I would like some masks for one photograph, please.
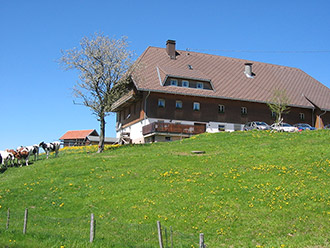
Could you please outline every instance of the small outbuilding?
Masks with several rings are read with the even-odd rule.
[[[75,130],[67,131],[63,136],[59,138],[63,144],[64,147],[69,146],[78,146],[93,145],[98,144],[100,138],[99,135],[95,129],[91,129],[87,130]],[[118,142],[118,139],[115,138],[105,137],[105,144],[114,144]]]

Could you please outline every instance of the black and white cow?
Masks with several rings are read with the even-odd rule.
[[[13,164],[14,158],[13,154],[9,152],[5,151],[0,151],[1,161],[2,166],[8,167],[7,166],[8,162],[9,164]]]
[[[36,161],[38,159],[39,153],[39,145],[32,145],[34,146],[29,146],[25,147],[29,150],[29,156],[34,155],[34,160]]]
[[[18,161],[19,154],[16,150],[12,149],[6,149],[6,152],[11,153],[13,157],[12,162],[12,166],[16,165],[15,164],[15,158],[17,161],[18,164]]]
[[[47,157],[48,160],[49,154],[49,153],[54,151],[55,153],[55,157],[57,157],[60,146],[60,142],[56,141],[56,142],[47,143],[41,142],[39,145],[39,147],[42,147],[46,153]]]

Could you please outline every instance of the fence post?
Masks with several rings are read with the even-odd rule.
[[[167,228],[166,227],[164,228],[165,234],[164,232],[165,236],[165,248],[168,248],[168,241],[167,232]]]
[[[24,234],[26,234],[27,225],[28,217],[28,208],[26,208],[25,211],[24,218],[23,233]]]
[[[170,226],[170,238],[171,244],[171,248],[173,248],[173,235],[172,226]]]
[[[7,212],[7,216],[6,229],[10,228],[9,227],[10,215],[10,208],[8,208]]]
[[[90,243],[92,243],[94,239],[94,226],[95,228],[94,221],[94,215],[92,212],[91,216],[90,227]]]
[[[162,234],[160,221],[157,221],[158,235],[159,240],[159,244],[160,248],[164,248],[163,245]]]
[[[200,233],[200,237],[199,246],[201,248],[205,248],[204,239],[204,234],[202,233]]]

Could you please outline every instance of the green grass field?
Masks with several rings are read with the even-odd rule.
[[[17,168],[10,168],[0,175],[0,247],[158,247],[157,230],[156,221],[160,220],[168,238],[164,245],[170,246],[170,226],[173,231],[173,247],[198,247],[199,233],[204,232],[206,247],[330,247],[330,130],[296,133],[244,132],[204,134],[176,142],[128,146],[108,150],[101,154],[94,153],[95,148],[62,149],[58,158],[41,159],[27,167]],[[96,230],[94,243],[89,243],[89,221],[91,212],[95,214]],[[24,208],[29,208],[29,217],[26,235],[22,235]],[[7,208],[11,211],[10,226],[6,231]],[[190,153],[194,150],[203,150],[205,154],[197,155]]]

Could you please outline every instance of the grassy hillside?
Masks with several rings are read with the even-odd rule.
[[[207,247],[330,247],[330,182],[330,131],[322,131],[294,133],[246,132],[204,134],[177,142],[130,146],[109,150],[101,154],[95,154],[88,148],[69,150],[63,150],[58,158],[42,159],[27,167],[9,169],[0,175],[0,246],[19,247],[158,247],[157,239],[156,220],[160,220],[168,235],[172,226],[174,247],[198,247],[199,232],[204,232]],[[89,244],[89,217],[92,212],[96,217],[96,235],[94,244]],[[29,208],[29,220],[27,234],[22,235],[24,209]],[[11,227],[5,230],[7,209],[11,211]],[[206,154],[198,155],[191,154],[192,150],[203,150]]]

